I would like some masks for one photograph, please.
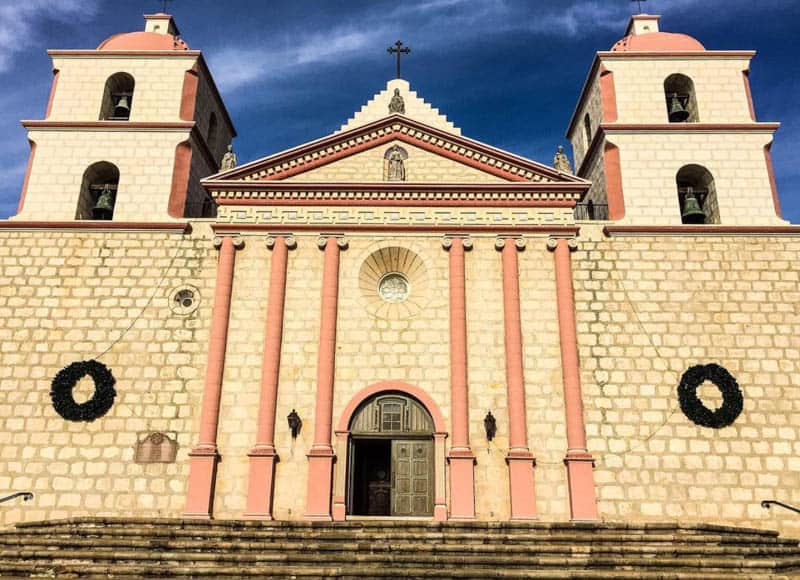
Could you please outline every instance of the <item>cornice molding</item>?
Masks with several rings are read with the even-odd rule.
[[[327,226],[298,224],[287,225],[285,229],[273,224],[212,224],[212,230],[218,235],[254,234],[277,235],[303,234],[310,235],[344,235],[348,234],[384,232],[441,234],[462,236],[473,234],[478,235],[483,234],[495,237],[517,237],[523,234],[530,235],[572,237],[579,235],[580,228],[576,226],[549,226],[545,225],[493,226],[414,225],[392,224],[368,225]]]
[[[51,230],[55,231],[72,230],[91,232],[115,231],[142,232],[187,233],[191,230],[189,222],[124,222],[102,221],[38,221],[9,220],[0,222],[0,231],[5,230],[10,231]]]
[[[79,131],[84,130],[111,129],[123,131],[190,131],[195,128],[195,122],[141,122],[119,121],[61,121],[39,120],[21,120],[21,125],[27,129],[56,130],[66,130]]]
[[[608,237],[635,236],[756,236],[764,237],[779,236],[800,236],[800,226],[735,226],[713,225],[669,225],[661,226],[657,225],[641,226],[616,225],[603,227],[603,232]]]

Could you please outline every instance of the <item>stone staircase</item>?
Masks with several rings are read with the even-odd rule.
[[[415,521],[352,521],[334,524],[324,523],[80,518],[59,521],[20,524],[15,528],[0,531],[0,578],[347,578],[451,578],[654,579],[687,580],[800,578],[800,548],[797,541],[780,538],[776,532],[706,525],[696,526],[669,524],[537,524],[464,522],[443,524]]]

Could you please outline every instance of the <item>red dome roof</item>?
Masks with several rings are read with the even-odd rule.
[[[705,47],[697,40],[690,36],[683,34],[660,32],[651,33],[627,36],[620,40],[612,47],[611,51],[627,52],[631,51],[652,52],[697,51],[706,51]]]
[[[110,37],[100,44],[97,50],[126,50],[130,51],[149,50],[157,51],[180,50],[189,50],[188,45],[182,40],[170,34],[163,34],[151,32],[132,32],[119,34]]]

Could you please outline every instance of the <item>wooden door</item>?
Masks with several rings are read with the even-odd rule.
[[[433,441],[427,440],[392,440],[392,516],[430,516],[433,512]]]

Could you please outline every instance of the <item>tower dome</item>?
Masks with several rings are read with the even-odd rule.
[[[660,52],[693,51],[706,51],[705,47],[696,39],[686,34],[661,32],[658,23],[661,16],[641,14],[632,17],[625,36],[613,45],[611,50],[615,52]]]
[[[105,40],[98,46],[98,50],[156,51],[183,50],[189,50],[189,46],[179,36],[179,32],[172,17],[167,14],[160,13],[145,16],[146,24],[144,31],[115,34]]]

